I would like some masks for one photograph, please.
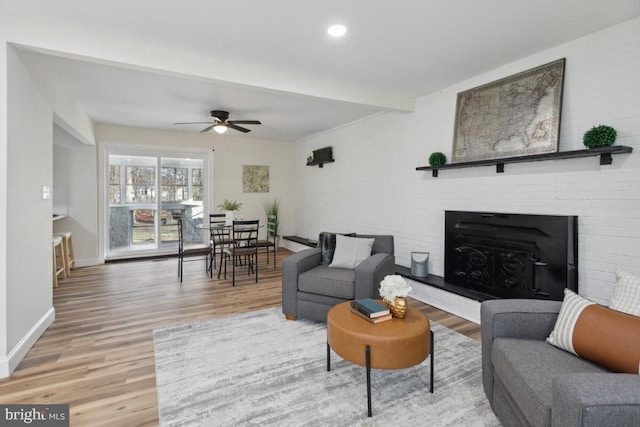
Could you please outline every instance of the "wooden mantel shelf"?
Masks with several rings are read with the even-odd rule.
[[[427,171],[432,170],[432,177],[438,177],[438,170],[455,169],[484,166],[496,166],[496,173],[500,173],[504,172],[504,165],[511,163],[518,163],[540,161],[578,158],[596,156],[600,156],[600,165],[608,165],[612,164],[612,154],[616,154],[631,153],[634,148],[626,146],[611,146],[606,147],[551,153],[539,154],[497,159],[483,160],[434,166],[427,166],[415,167],[419,171]]]

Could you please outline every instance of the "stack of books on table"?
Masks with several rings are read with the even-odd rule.
[[[369,298],[364,299],[359,299],[351,302],[351,311],[355,314],[363,318],[372,323],[377,323],[389,320],[391,320],[392,316],[389,309],[385,306]]]

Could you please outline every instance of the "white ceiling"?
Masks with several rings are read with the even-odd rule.
[[[524,57],[640,15],[640,0],[428,0],[343,0],[303,1],[299,0],[237,1],[203,0],[160,1],[143,0],[0,0],[0,12],[7,16],[26,17],[96,35],[217,60],[238,73],[227,73],[229,79],[194,77],[96,61],[91,58],[70,58],[26,50],[20,54],[27,67],[44,67],[63,83],[96,122],[176,130],[175,122],[205,121],[209,109],[229,110],[233,119],[255,119],[263,121],[263,126],[249,126],[253,137],[295,141],[385,110],[400,109],[418,97]],[[339,22],[348,26],[347,36],[338,40],[326,36],[327,26]],[[180,130],[197,132],[205,126],[183,125]],[[255,85],[259,74],[265,84]]]

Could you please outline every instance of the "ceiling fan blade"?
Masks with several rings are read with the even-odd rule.
[[[235,125],[235,124],[228,122],[227,122],[226,126],[232,129],[240,131],[244,133],[246,133],[250,132],[250,129],[249,129]]]
[[[188,122],[172,123],[175,125],[192,124],[210,124],[211,122],[209,121],[207,122]]]
[[[200,133],[204,133],[209,131],[210,130],[215,126],[213,124],[204,129],[200,131]]]
[[[261,123],[260,121],[256,120],[231,120],[226,123],[235,124],[249,124],[260,125]]]

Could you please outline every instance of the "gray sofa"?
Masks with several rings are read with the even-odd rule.
[[[481,306],[482,370],[484,390],[494,411],[504,426],[640,426],[640,375],[613,373],[602,367],[546,343],[546,339],[552,331],[562,302],[512,299],[484,301]]]
[[[282,264],[282,309],[287,319],[293,320],[300,317],[321,321],[326,321],[328,311],[333,306],[344,301],[363,298],[379,298],[378,288],[380,283],[386,275],[394,274],[395,270],[394,243],[393,236],[387,235],[348,235],[363,238],[375,238],[371,256],[360,263],[354,270],[330,267],[322,263],[322,251],[321,246],[324,240],[324,236],[332,233],[321,233],[318,243],[318,247],[301,251],[285,259]]]

